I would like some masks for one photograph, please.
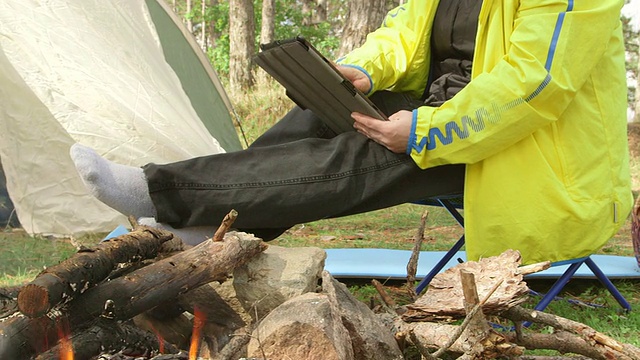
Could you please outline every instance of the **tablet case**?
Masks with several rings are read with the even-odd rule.
[[[332,129],[338,133],[354,130],[353,125],[353,120],[350,115],[353,112],[359,112],[383,120],[387,120],[385,116],[371,101],[337,70],[335,66],[320,53],[305,39],[299,36],[291,39],[274,41],[260,46],[261,50],[254,59],[256,63],[281,84],[285,87],[287,96],[301,108],[310,110],[318,116]]]

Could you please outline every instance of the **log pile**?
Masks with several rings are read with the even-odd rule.
[[[178,354],[180,349],[165,340],[152,332],[143,330],[132,321],[137,316],[153,318],[164,317],[172,320],[163,323],[179,324],[187,310],[193,314],[196,301],[206,296],[207,300],[201,307],[206,314],[212,317],[226,312],[230,315],[218,321],[232,331],[244,324],[235,311],[229,311],[213,290],[201,287],[214,281],[224,282],[237,266],[241,266],[267,248],[265,243],[249,234],[231,232],[227,233],[224,225],[214,237],[188,250],[169,232],[139,225],[130,233],[102,242],[93,249],[83,249],[68,259],[43,271],[33,281],[19,289],[5,290],[2,315],[0,319],[0,359],[59,359],[62,345],[60,339],[70,335],[76,359],[92,359],[103,353],[120,353],[129,356],[150,356],[162,349],[167,352]],[[190,332],[192,322],[187,320]],[[186,296],[193,289],[195,294]],[[157,323],[148,319],[147,324]]]
[[[322,269],[325,255],[322,250],[309,248],[288,249],[269,246],[249,234],[228,231],[237,213],[231,212],[211,239],[189,249],[172,233],[135,224],[131,233],[103,242],[91,249],[82,249],[74,256],[45,270],[29,283],[21,287],[0,289],[0,359],[72,359],[65,354],[73,353],[73,360],[232,360],[245,359],[400,360],[457,358],[462,360],[504,358],[525,360],[562,359],[640,359],[640,349],[617,341],[585,325],[570,320],[520,307],[528,291],[523,275],[548,268],[548,263],[520,267],[520,254],[514,251],[480,261],[463,263],[436,276],[425,294],[406,305],[398,305],[380,282],[373,282],[384,306],[373,309],[355,298],[346,287]],[[550,334],[539,334],[523,329],[523,322],[539,323],[555,330]],[[558,351],[558,356],[526,356],[525,349],[549,349]],[[513,331],[497,332],[487,319],[512,323]],[[229,295],[223,285],[235,290]]]

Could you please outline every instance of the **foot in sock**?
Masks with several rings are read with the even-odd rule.
[[[69,151],[77,170],[88,189],[96,198],[124,215],[137,217],[155,217],[156,213],[153,203],[149,195],[147,180],[141,168],[114,163],[102,157],[92,149],[79,144],[74,144]]]

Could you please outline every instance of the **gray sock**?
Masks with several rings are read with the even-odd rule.
[[[96,198],[124,215],[137,217],[155,217],[156,213],[153,203],[150,197],[146,178],[141,168],[114,163],[102,157],[92,149],[76,143],[70,148],[70,155],[75,164],[77,170],[88,189]]]

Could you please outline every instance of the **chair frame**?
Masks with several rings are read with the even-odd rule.
[[[583,264],[587,266],[594,275],[607,289],[625,311],[631,311],[631,306],[629,303],[611,281],[589,256],[579,258],[566,260],[552,263],[551,266],[555,266],[570,265],[556,281],[534,308],[535,310],[542,311],[556,298],[565,286]],[[459,239],[434,266],[431,270],[418,284],[415,290],[416,294],[420,294],[429,284],[432,280],[461,249],[465,243],[465,238],[463,234]],[[458,210],[463,208],[462,203],[454,203],[451,199],[458,199],[462,196],[450,196],[438,197],[416,203],[423,205],[434,206],[440,206],[446,209],[453,218],[464,228],[464,219]]]

